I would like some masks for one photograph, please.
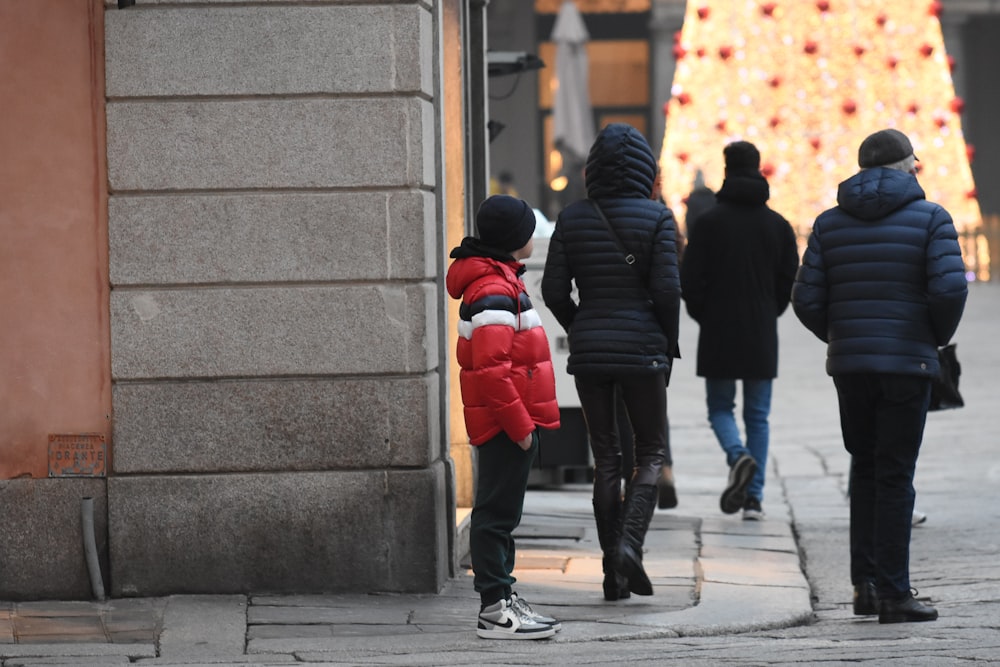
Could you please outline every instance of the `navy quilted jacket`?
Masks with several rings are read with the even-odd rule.
[[[567,371],[572,374],[603,373],[616,374],[667,373],[677,352],[680,295],[675,222],[670,210],[650,197],[657,168],[655,157],[643,136],[628,124],[611,124],[602,130],[592,148],[585,168],[588,199],[575,202],[560,212],[550,243],[541,287],[544,302],[568,334],[570,353]],[[637,256],[635,265],[630,266],[591,202],[598,203],[628,251]]]
[[[968,292],[960,248],[950,215],[942,206],[926,201],[924,192],[913,175],[898,170],[875,168],[862,171],[839,185],[838,206],[823,213],[816,220],[792,292],[794,313],[815,335],[828,344],[827,372],[831,375],[873,373],[935,376],[939,370],[936,348],[947,343],[958,327]]]

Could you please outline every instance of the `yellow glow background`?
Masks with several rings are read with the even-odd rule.
[[[947,208],[963,238],[966,263],[983,279],[988,279],[989,255],[973,233],[983,226],[965,141],[940,24],[931,2],[923,0],[789,0],[770,2],[760,0],[688,1],[683,27],[674,49],[678,58],[671,98],[666,106],[666,127],[661,158],[665,201],[682,219],[697,169],[702,169],[707,187],[717,191],[725,177],[722,150],[727,143],[740,139],[753,142],[761,152],[762,169],[770,182],[770,206],[787,218],[804,242],[818,213],[836,204],[837,185],[857,171],[857,147],[869,133],[892,126],[909,136],[920,161],[918,179],[928,198]]]

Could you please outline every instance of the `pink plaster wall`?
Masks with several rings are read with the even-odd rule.
[[[99,433],[110,439],[111,399],[105,139],[104,135],[103,10],[100,0],[31,0],[26,2],[0,1],[0,479],[48,476],[48,434]]]

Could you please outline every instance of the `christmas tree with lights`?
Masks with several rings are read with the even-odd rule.
[[[946,53],[940,23],[941,3],[920,0],[689,0],[682,30],[675,35],[674,53],[677,63],[671,98],[664,106],[666,127],[661,158],[664,200],[683,220],[684,202],[700,169],[708,186],[716,191],[724,179],[722,148],[733,140],[754,142],[762,154],[762,171],[770,182],[770,206],[786,217],[804,242],[818,213],[835,205],[837,186],[857,170],[857,148],[867,134],[891,126],[909,136],[919,161],[918,179],[929,199],[947,208],[960,232],[974,232],[983,224],[970,166],[974,148],[966,145],[961,128],[962,100],[956,96],[951,76],[953,61]],[[966,261],[975,271],[988,273],[989,254],[970,233],[963,238]]]

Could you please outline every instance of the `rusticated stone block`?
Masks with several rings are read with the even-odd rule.
[[[430,278],[436,273],[436,231],[432,193],[415,191],[324,193],[258,193],[111,197],[109,209],[111,280],[113,285],[296,282]]]
[[[109,180],[113,191],[202,190],[224,189],[431,186],[435,184],[433,109],[430,102],[416,98],[380,97],[365,99],[348,98],[324,99],[307,98],[112,102],[106,106]]]
[[[418,378],[308,379],[258,381],[119,383],[113,390],[115,409],[113,468],[116,474],[361,469],[428,466],[439,454],[438,382],[435,372]]]
[[[333,472],[203,476],[133,476],[109,478],[109,520],[113,596],[154,596],[183,593],[312,593],[349,591],[437,592],[444,583],[443,568],[448,561],[443,465],[440,461],[430,468],[416,471]]]
[[[171,290],[114,290],[111,295],[112,373],[114,379],[304,376],[428,372],[438,353],[435,327],[436,289],[432,283],[417,284],[232,288]]]
[[[136,97],[216,95],[372,93],[419,92],[431,95],[432,87],[430,48],[434,41],[431,14],[425,7],[415,4],[362,5],[202,7],[179,11],[159,8],[141,12],[108,11],[105,19],[107,96],[112,97]]]

